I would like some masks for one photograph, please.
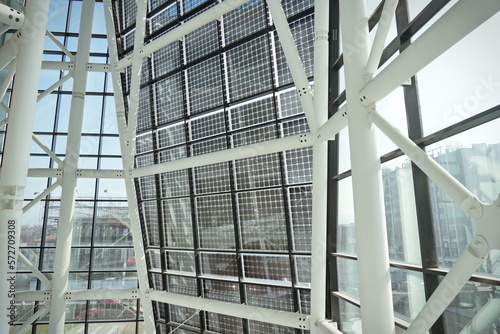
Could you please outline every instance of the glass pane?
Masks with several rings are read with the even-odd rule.
[[[202,268],[202,276],[222,277],[236,279],[238,278],[237,262],[237,258],[236,254],[224,253],[200,253],[200,260]]]
[[[132,237],[130,229],[129,208],[126,203],[108,202],[97,202],[96,215],[94,226],[94,234],[93,241],[95,245],[106,245],[110,246],[125,245],[132,246]]]
[[[478,332],[488,334],[495,334],[500,327],[498,313],[500,309],[500,297],[498,293],[498,287],[476,282],[469,282],[461,291],[448,307],[443,315],[445,323],[445,333],[472,332]]]
[[[352,297],[359,300],[359,283],[358,274],[357,261],[349,259],[341,258],[337,258],[337,273],[339,285],[339,291],[343,292]]]
[[[495,201],[500,191],[498,180],[500,171],[497,167],[500,162],[499,146],[500,138],[498,128],[500,121],[497,119],[481,126],[442,141],[426,148],[428,154],[465,186],[481,201],[486,204],[490,204]],[[476,223],[468,216],[437,186],[431,180],[430,184],[431,202],[433,210],[433,219],[437,245],[439,265],[449,269],[456,261],[476,232]],[[494,253],[490,253],[488,258],[477,271],[489,275],[495,275],[495,269],[498,265],[499,260]]]
[[[281,190],[277,189],[243,192],[237,194],[239,218],[240,218],[243,249],[284,250],[288,249],[284,210],[283,205],[283,198]]]
[[[195,199],[196,203],[196,210],[199,227],[199,234],[201,247],[205,248],[228,249],[235,249],[234,226],[231,195],[225,194],[212,196],[198,197]]]
[[[190,274],[194,275],[196,273],[195,264],[194,252],[180,251],[166,251],[165,256],[167,267],[167,271],[176,272],[186,274]]]
[[[135,264],[134,253],[132,248],[119,248],[115,249],[99,248],[95,248],[92,258],[93,264],[91,269],[100,270],[106,270],[129,269],[135,269]]]
[[[339,298],[340,314],[340,328],[342,333],[349,334],[357,334],[362,333],[361,316],[361,312],[360,308],[349,303]]]
[[[411,163],[405,156],[397,159],[390,161],[382,165],[382,174],[384,189],[384,194],[385,210],[389,248],[389,254],[390,260],[403,262],[420,265],[421,261],[416,212]]]
[[[452,47],[442,55],[418,73],[420,100],[422,110],[424,133],[429,134],[479,113],[500,103],[500,69],[497,65],[498,43],[490,43],[488,36],[491,31],[498,31],[500,27],[500,15],[498,13],[491,18]],[[460,67],[460,71],[455,70]]]
[[[356,236],[354,214],[353,199],[351,177],[338,181],[338,226],[337,247],[337,251],[350,254],[356,254]]]
[[[292,285],[290,266],[290,260],[288,256],[270,255],[255,255],[245,254],[243,257],[243,264],[244,278],[249,281],[255,281],[287,285]]]
[[[409,322],[413,320],[424,305],[425,303],[425,295],[423,278],[422,274],[418,272],[414,272],[397,268],[391,268],[392,292],[393,300],[393,304],[395,315]]]

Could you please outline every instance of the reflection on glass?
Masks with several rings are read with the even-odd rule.
[[[384,192],[385,211],[389,248],[389,254],[390,260],[404,262],[417,265],[421,263],[416,211],[415,204],[411,164],[404,156],[386,163],[382,167],[382,173]]]
[[[352,260],[343,258],[337,258],[337,271],[339,286],[339,291],[340,291],[354,298],[359,300],[359,283],[358,274],[357,261]]]
[[[356,237],[355,230],[354,211],[351,177],[338,181],[338,225],[337,248],[338,252],[352,254],[356,254]]]
[[[362,334],[361,321],[361,312],[359,307],[353,305],[341,299],[339,300],[340,312],[340,328],[343,334]]]
[[[498,130],[500,121],[499,119],[442,141],[427,148],[428,154],[476,196],[481,201],[487,205],[494,202],[500,192],[500,168],[500,136]],[[463,212],[458,205],[451,200],[435,183],[430,181],[430,190],[434,227],[436,236],[439,265],[449,269],[457,260],[467,244],[476,233],[476,223]],[[500,277],[498,269],[500,262],[496,251],[491,253],[477,272]]]
[[[134,253],[132,248],[94,248],[92,258],[93,264],[92,268],[96,270],[104,270],[129,269],[135,269],[135,262]]]
[[[425,303],[425,296],[423,278],[422,274],[418,272],[414,272],[397,268],[391,268],[392,291],[394,311],[395,315],[409,322],[410,322],[414,319]]]
[[[482,283],[474,282],[469,282],[461,291],[448,307],[444,313],[445,327],[446,333],[473,333],[496,334],[500,328],[500,294],[497,287]]]

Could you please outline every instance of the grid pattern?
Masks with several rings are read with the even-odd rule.
[[[135,289],[138,285],[127,204],[122,180],[94,179],[78,179],[69,272],[68,290],[97,289]],[[120,170],[122,166],[119,147],[116,115],[110,82],[110,74],[93,72],[89,76],[85,101],[84,120],[78,167],[91,169],[102,168]],[[20,252],[50,280],[59,266],[55,263],[57,232],[61,203],[61,189],[58,188],[25,213],[20,231]],[[66,329],[86,333],[98,332],[104,327],[115,328],[121,332],[138,333],[143,331],[142,317],[137,299],[124,300],[104,299],[86,301],[68,302],[66,309]],[[34,133],[63,161],[66,149],[71,109],[72,79],[38,102],[35,113]],[[75,53],[82,5],[82,1],[60,1],[50,7],[48,28],[63,45]],[[98,1],[95,5],[94,23],[92,33],[90,62],[104,64],[108,62],[106,34],[103,18],[103,3]],[[16,292],[42,290],[48,288],[33,275],[28,267],[18,260]],[[55,182],[56,178],[28,177],[25,190],[25,205]],[[33,144],[29,160],[29,168],[57,168],[57,164],[43,151]],[[38,302],[19,302],[17,316],[12,331],[16,330],[43,305]],[[46,40],[43,61],[69,62],[68,57],[56,46]],[[64,76],[67,72],[43,69],[38,89],[43,90]],[[39,333],[48,332],[49,314],[33,322],[23,333]],[[124,1],[119,4],[123,11],[134,11],[136,1]],[[121,36],[121,44],[132,42],[133,33]],[[0,150],[2,150],[6,127],[0,129]],[[125,17],[121,16],[115,23],[123,28]],[[3,101],[8,106],[11,93],[9,89]],[[144,104],[150,100],[142,99],[141,109],[151,109]],[[146,152],[148,145],[142,142],[142,148]]]
[[[309,312],[309,281],[306,277],[310,266],[311,150],[304,149],[271,154],[138,178],[137,185],[146,249],[163,252],[162,268],[149,265],[150,285],[156,289],[219,300],[293,312]],[[308,131],[296,90],[280,76],[285,69],[280,49],[265,1],[253,0],[243,6],[226,14],[221,18],[190,33],[181,39],[153,53],[148,66],[149,81],[144,81],[141,91],[151,86],[150,116],[151,124],[138,130],[138,136],[151,142],[137,150],[136,164],[146,165],[156,160],[163,162],[239,147]],[[271,327],[256,321],[252,321],[160,303],[154,303],[158,333],[167,333],[176,328],[176,332],[269,333]],[[213,5],[211,1],[166,1],[156,5],[149,19],[150,32],[145,42],[155,39]],[[310,34],[312,20],[310,2],[283,1],[294,35],[303,45]],[[272,325],[279,333],[301,333],[301,331]],[[310,62],[309,48],[301,46],[306,62]],[[308,75],[313,74],[309,65]]]

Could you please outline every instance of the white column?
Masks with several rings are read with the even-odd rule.
[[[316,140],[313,146],[313,182],[312,205],[312,222],[311,295],[311,326],[313,333],[319,333],[319,321],[325,318],[326,297],[327,245],[327,204],[328,172],[327,168],[328,142]],[[314,118],[318,127],[322,126],[328,121],[328,62],[329,46],[328,41],[329,19],[329,0],[315,0],[315,32],[314,55]]]
[[[2,168],[0,176],[0,305],[0,333],[9,333],[9,326],[15,317],[14,301],[15,289],[15,273],[17,261],[20,227],[23,213],[22,208],[27,175],[36,102],[46,26],[48,15],[49,0],[28,1],[25,14],[26,18],[24,23],[22,36],[18,40],[19,52],[17,56],[17,73],[12,94],[11,111],[3,155]]]
[[[112,17],[112,9],[111,0],[103,0],[104,7],[106,26],[110,57],[110,62],[113,66],[111,71],[112,77],[115,104],[123,165],[126,172],[125,183],[129,208],[130,224],[133,240],[139,287],[139,291],[144,316],[145,330],[146,334],[152,334],[156,332],[151,300],[146,294],[149,289],[149,282],[142,237],[134,179],[130,172],[133,166],[134,158],[134,147],[127,145],[127,128],[125,116],[125,109],[120,76],[115,67],[118,60],[118,56],[114,25]]]
[[[356,231],[360,296],[363,333],[394,333],[395,329],[391,290],[391,283],[383,195],[382,178],[375,127],[368,118],[367,107],[361,104],[358,94],[365,85],[365,70],[368,58],[369,46],[368,23],[365,2],[361,0],[340,0],[340,17],[341,21],[346,83],[346,96],[347,100],[349,137],[352,172],[353,195]]]
[[[49,333],[63,333],[64,329],[66,310],[66,302],[65,295],[68,288],[69,269],[71,254],[76,183],[77,179],[76,172],[78,166],[85,96],[87,81],[87,66],[90,50],[93,16],[95,5],[95,0],[83,0],[77,51],[77,57],[74,74],[73,92],[70,109],[70,115],[65,159],[63,165],[62,191],[61,198],[59,218],[57,229],[56,250],[54,264],[54,271],[52,285],[52,298],[50,310]]]

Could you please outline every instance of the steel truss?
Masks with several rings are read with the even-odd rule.
[[[1,332],[8,333],[13,301],[39,301],[39,310],[19,328],[19,332],[49,312],[51,333],[64,333],[65,306],[67,300],[89,300],[99,298],[141,298],[147,334],[156,332],[151,301],[158,301],[250,319],[257,317],[261,321],[309,330],[313,333],[340,333],[335,324],[325,318],[326,278],[327,142],[347,125],[350,139],[358,256],[362,321],[364,327],[375,333],[395,333],[379,155],[374,132],[374,125],[381,130],[431,179],[443,189],[477,224],[477,234],[408,329],[408,333],[426,333],[492,249],[500,249],[500,227],[497,221],[500,214],[500,198],[493,205],[485,205],[415,144],[378,113],[375,104],[500,10],[500,1],[484,0],[479,4],[473,0],[461,0],[446,13],[383,70],[373,77],[379,63],[397,1],[385,1],[382,15],[389,20],[380,22],[373,45],[369,45],[366,9],[364,0],[340,0],[340,17],[342,28],[346,85],[346,105],[328,120],[328,47],[333,40],[329,32],[329,0],[316,0],[315,5],[315,90],[313,94],[296,48],[280,2],[276,0],[267,1],[293,77],[311,132],[304,134],[134,169],[138,99],[142,58],[246,3],[249,0],[226,0],[152,42],[144,45],[147,2],[138,0],[134,49],[132,55],[122,59],[118,58],[112,13],[111,0],[104,0],[111,65],[88,64],[94,0],[84,0],[77,55],[73,55],[59,42],[59,47],[73,61],[69,63],[42,63],[42,56],[46,17],[33,25],[35,12],[47,13],[49,0],[29,1],[25,13],[17,12],[12,20],[9,7],[0,4],[0,21],[22,30],[35,27],[32,35],[17,33],[0,49],[0,67],[11,67],[0,89],[3,97],[12,78],[16,76],[9,116],[3,123],[9,125],[4,152],[0,183],[1,211],[0,296]],[[311,315],[273,311],[266,309],[174,294],[150,289],[139,218],[134,178],[283,151],[308,146],[313,146],[313,204],[311,306]],[[75,186],[77,178],[119,178],[125,180],[139,279],[139,289],[128,290],[68,291],[68,282]],[[113,80],[124,170],[78,170],[78,160],[87,71],[111,71]],[[62,187],[62,199],[56,251],[56,264],[53,279],[49,279],[19,253],[19,230],[22,214],[58,187]],[[74,78],[69,135],[65,159],[61,160],[31,132],[35,104],[70,78]],[[22,292],[11,289],[18,257],[46,287],[45,291]],[[57,177],[58,181],[23,208],[24,190],[27,176]],[[29,147],[32,139],[57,163],[58,169],[28,170]],[[38,81],[32,77],[42,68],[69,70],[68,74],[38,96]],[[129,66],[132,70],[128,119],[126,115],[119,73]],[[491,315],[498,306],[495,301],[482,312]]]

